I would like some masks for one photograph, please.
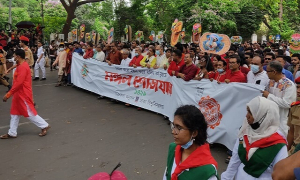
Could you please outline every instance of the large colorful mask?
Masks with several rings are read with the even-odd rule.
[[[275,41],[275,37],[272,35],[270,35],[269,38],[269,42],[274,43]]]
[[[163,41],[164,32],[163,31],[159,31],[157,37],[157,41],[160,43],[164,42]]]
[[[125,26],[124,30],[126,37],[126,41],[129,42],[127,41],[131,42],[132,38],[132,30],[130,25],[126,25],[126,28]]]
[[[233,44],[237,45],[242,43],[242,37],[240,36],[232,36],[230,39],[232,44]]]
[[[72,32],[72,41],[77,41],[77,34],[78,30],[76,29],[74,29],[70,32]]]
[[[192,39],[193,43],[198,44],[200,43],[200,37],[202,29],[201,24],[199,23],[197,23],[193,25],[192,33],[193,31]]]
[[[96,42],[96,35],[97,35],[95,31],[92,31],[91,34],[91,39],[94,45]]]
[[[152,42],[155,42],[155,32],[153,31],[151,31],[149,38]]]
[[[290,45],[290,50],[293,54],[298,53],[300,53],[300,34],[294,34],[291,36],[291,40],[289,41]]]
[[[137,40],[141,42],[143,39],[144,41],[144,38],[143,31],[137,31],[135,34],[136,41]]]
[[[223,34],[207,33],[206,33],[202,35],[200,39],[200,49],[205,52],[215,54],[221,55],[226,53],[229,49],[231,44],[230,40],[228,36]]]
[[[113,27],[109,30],[108,34],[108,38],[107,43],[110,44],[113,40],[114,32],[114,28]]]
[[[85,36],[85,42],[90,42],[91,40],[91,33],[86,33]]]
[[[186,42],[184,40],[186,35],[185,32],[185,28],[183,28],[180,34],[181,43],[183,44]]]
[[[175,19],[175,20],[172,25],[171,29],[172,33],[171,38],[171,46],[175,46],[177,44],[179,37],[180,34],[182,29],[183,23],[182,21],[178,21],[178,19]]]
[[[82,24],[80,27],[80,40],[83,40],[85,31],[85,24]]]

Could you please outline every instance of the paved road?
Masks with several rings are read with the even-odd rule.
[[[127,107],[122,103],[114,103],[107,99],[97,100],[97,95],[88,92],[77,88],[67,87],[54,87],[57,75],[57,71],[50,72],[48,67],[46,81],[33,82],[33,87],[34,99],[37,104],[37,110],[39,115],[48,121],[52,128],[46,137],[38,137],[40,130],[34,125],[28,122],[26,118],[21,119],[18,131],[18,139],[0,140],[0,180],[83,180],[98,172],[110,172],[120,161],[123,165],[118,169],[125,173],[129,180],[157,180],[162,179],[163,174],[166,164],[168,144],[173,140],[169,126],[162,116],[146,110],[138,111],[133,107]],[[9,112],[11,103],[11,99],[6,103],[0,101],[0,134],[7,133],[10,117]],[[224,160],[226,157],[226,149],[222,146],[212,147],[212,152],[219,164],[219,173],[224,171],[226,167]],[[5,93],[6,88],[1,85],[0,90],[1,100]]]

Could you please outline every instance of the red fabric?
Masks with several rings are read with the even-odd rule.
[[[221,74],[218,73],[220,72],[216,72],[213,78],[214,79],[219,82],[225,82],[226,76],[226,72],[224,72]]]
[[[226,79],[229,79],[231,83],[232,82],[239,82],[246,83],[247,81],[245,75],[239,70],[235,72],[231,72],[231,70],[228,70],[226,73]]]
[[[217,72],[211,71],[209,72],[208,73],[209,79],[214,78],[214,77],[216,73]]]
[[[172,71],[179,71],[180,67],[184,65],[185,65],[185,64],[184,60],[182,60],[178,63],[174,62],[176,61],[171,61],[170,65],[168,69],[168,72],[170,76],[173,76]]]
[[[244,141],[246,146],[247,156],[247,161],[248,159],[248,154],[250,149],[253,148],[263,148],[270,147],[270,146],[282,143],[287,144],[286,140],[280,135],[277,133],[275,133],[269,137],[261,139],[256,141],[251,144],[249,142],[247,135],[244,135]]]
[[[7,43],[8,37],[6,36],[1,36],[0,34],[0,38],[5,38],[6,39],[1,39],[0,42],[0,44],[4,47],[8,46],[7,45]]]
[[[91,50],[86,49],[86,52],[84,56],[82,57],[85,59],[93,58],[94,53],[93,50],[94,49],[89,49]]]
[[[108,60],[113,64],[115,64],[120,65],[121,63],[122,57],[122,53],[121,55],[120,51],[117,50],[116,52],[110,52],[108,55],[107,60]]]
[[[25,41],[29,42],[29,39],[27,37],[23,36],[22,35],[19,39],[22,41]]]
[[[240,70],[247,78],[247,75],[250,70],[250,69],[242,66],[241,65]]]
[[[201,146],[200,146],[193,152],[182,162],[181,162],[182,156],[182,150],[180,145],[177,145],[175,151],[175,159],[176,167],[173,174],[172,175],[171,180],[178,180],[178,175],[183,171],[186,169],[194,168],[210,164],[214,165],[217,169],[218,165],[216,161],[212,156],[210,150],[209,146],[207,143]]]
[[[138,56],[134,56],[130,63],[129,64],[130,67],[134,65],[138,66],[142,66],[140,64],[140,61],[145,57],[141,55]]]
[[[175,74],[177,77],[178,73],[181,73],[185,75],[185,79],[183,80],[188,81],[189,81],[194,78],[198,70],[198,67],[193,64],[189,65],[191,66],[186,66],[186,64],[184,64],[184,65],[180,67],[179,71],[176,71]]]
[[[18,65],[14,74],[13,83],[13,85],[11,89],[6,95],[7,98],[13,96],[12,100],[11,111],[10,113],[13,115],[21,115],[25,117],[29,117],[26,105],[27,104],[29,108],[35,116],[37,113],[34,107],[32,91],[32,85],[31,72],[29,66],[27,62],[23,62],[22,64]]]
[[[295,83],[298,84],[300,84],[300,78],[299,76],[296,80],[295,78]]]
[[[297,102],[294,102],[290,105],[292,106],[299,105],[300,103],[300,101],[295,101]]]
[[[70,50],[67,55],[66,63],[65,70],[67,74],[69,74],[71,70],[72,56],[72,55],[74,51],[74,49],[72,50]]]
[[[4,47],[0,46],[0,50],[4,49],[2,48]]]

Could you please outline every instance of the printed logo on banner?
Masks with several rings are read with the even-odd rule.
[[[220,105],[215,99],[210,97],[211,96],[207,96],[201,98],[198,104],[199,104],[199,108],[200,110],[203,114],[209,127],[212,129],[213,129],[219,125],[221,120],[223,116],[220,111]]]
[[[81,74],[83,78],[87,76],[89,72],[88,69],[87,65],[84,63],[81,70]]]

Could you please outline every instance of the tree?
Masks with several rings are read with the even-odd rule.
[[[65,37],[68,37],[68,34],[70,30],[72,21],[75,17],[76,19],[75,12],[76,8],[82,5],[89,3],[100,2],[105,0],[84,0],[86,1],[80,0],[60,0],[60,1],[67,12],[67,18],[65,24],[63,28],[63,35],[64,33]]]

